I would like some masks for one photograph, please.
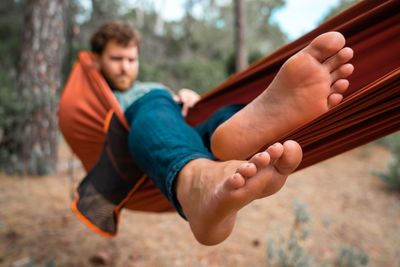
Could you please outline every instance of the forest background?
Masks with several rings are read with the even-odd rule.
[[[220,84],[230,76],[250,64],[266,56],[289,41],[278,25],[270,23],[272,12],[286,4],[284,0],[237,0],[233,1],[185,0],[182,19],[167,22],[161,15],[162,10],[155,8],[153,1],[129,1],[113,0],[90,0],[90,6],[81,1],[45,0],[2,0],[0,4],[0,59],[0,170],[6,173],[15,173],[23,175],[43,175],[53,173],[57,162],[57,146],[59,139],[57,119],[57,103],[79,50],[89,49],[89,39],[94,30],[106,20],[119,20],[132,24],[141,34],[143,39],[141,48],[139,80],[160,82],[175,90],[182,88],[191,88],[202,94]],[[354,4],[357,0],[341,0],[325,17],[321,22]],[[206,11],[199,15],[194,11],[199,8]]]
[[[399,132],[377,142],[386,146],[367,145],[315,165],[293,175],[279,194],[253,203],[241,212],[235,230],[230,239],[219,246],[207,248],[196,243],[185,221],[175,214],[152,214],[136,212],[123,212],[119,234],[115,239],[105,239],[89,229],[74,216],[70,209],[70,202],[74,199],[76,186],[85,174],[77,159],[71,154],[58,130],[57,115],[58,100],[80,50],[89,50],[89,38],[98,26],[108,20],[120,20],[131,24],[141,33],[143,41],[141,49],[139,79],[143,81],[155,81],[163,83],[174,90],[184,87],[193,89],[202,95],[248,65],[266,56],[293,39],[271,19],[274,13],[291,0],[183,0],[183,16],[177,20],[166,20],[162,15],[162,9],[155,7],[154,1],[134,0],[129,1],[117,0],[0,0],[0,266],[11,266],[275,266],[328,266],[327,259],[335,266],[365,266],[369,261],[371,266],[400,266],[400,137]],[[321,17],[320,23],[353,5],[358,0],[337,0],[338,4]],[[299,200],[305,204],[295,203],[295,222],[290,225],[292,200]],[[197,13],[199,7],[207,12]],[[314,216],[311,222],[309,212]]]

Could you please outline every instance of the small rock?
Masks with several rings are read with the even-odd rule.
[[[13,230],[11,230],[7,232],[5,236],[7,240],[12,241],[10,242],[14,242],[21,237],[21,235],[15,231]]]
[[[106,250],[101,250],[91,257],[90,257],[89,261],[94,264],[103,265],[107,265],[110,263],[111,257],[111,252]]]
[[[252,242],[252,244],[254,247],[258,247],[260,245],[260,241],[258,239],[254,239]]]
[[[133,261],[137,261],[143,258],[143,255],[138,252],[133,252],[129,257],[129,259]]]

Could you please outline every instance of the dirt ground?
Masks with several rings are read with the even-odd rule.
[[[390,159],[390,154],[384,147],[369,145],[354,150],[298,172],[291,176],[283,189],[274,196],[253,202],[239,213],[237,223],[233,233],[226,241],[217,246],[207,247],[198,244],[192,236],[187,223],[175,213],[163,214],[151,214],[128,211],[122,212],[118,237],[110,238],[102,237],[83,224],[71,211],[70,204],[74,185],[83,174],[77,166],[74,170],[75,180],[71,178],[67,167],[70,153],[65,147],[61,149],[59,171],[55,176],[19,178],[0,174],[0,266],[35,266],[70,266],[236,266],[267,266],[266,259],[267,235],[277,235],[278,230],[287,237],[294,220],[293,203],[297,200],[307,205],[311,216],[311,236],[304,242],[308,254],[319,260],[336,257],[338,248],[346,246],[365,251],[370,257],[370,266],[400,266],[400,194],[387,190],[385,184],[371,174],[371,170],[383,170]]]

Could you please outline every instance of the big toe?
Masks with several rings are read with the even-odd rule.
[[[275,168],[282,174],[287,175],[291,173],[297,168],[300,163],[302,159],[302,150],[300,146],[297,142],[290,140],[285,142],[284,141],[283,146],[284,150],[282,155],[275,163]]]
[[[337,32],[329,32],[322,34],[315,38],[305,49],[309,54],[321,62],[337,53],[338,51],[344,47],[345,43],[345,38],[341,33]]]

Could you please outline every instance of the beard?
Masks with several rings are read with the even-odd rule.
[[[135,77],[130,76],[126,73],[122,73],[118,75],[113,75],[115,76],[110,75],[102,69],[100,71],[101,73],[112,90],[121,91],[125,91],[131,88],[135,80]]]

